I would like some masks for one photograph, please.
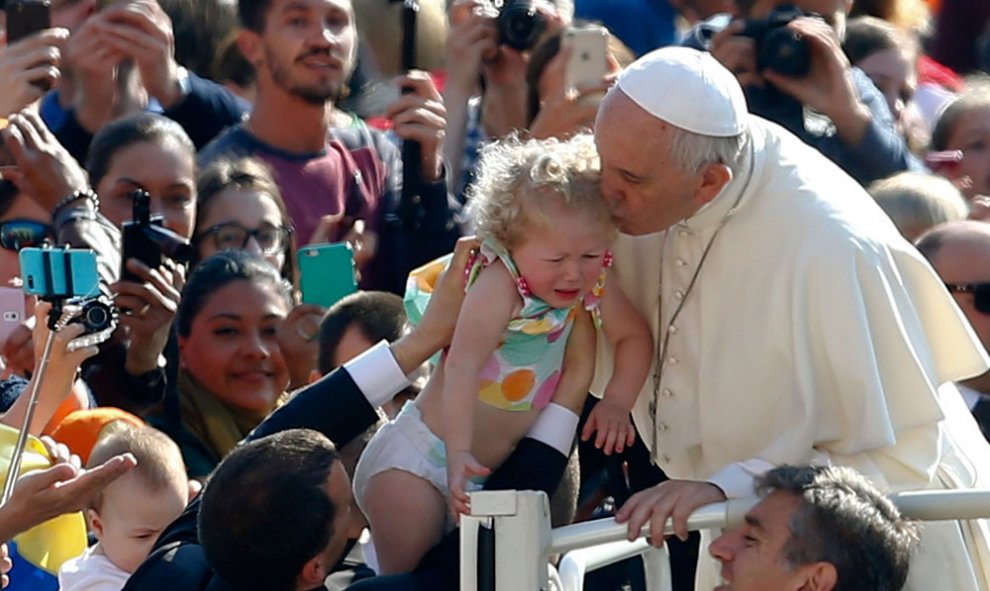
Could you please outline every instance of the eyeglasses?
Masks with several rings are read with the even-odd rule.
[[[958,284],[948,284],[947,282],[946,286],[951,292],[962,293],[970,293],[974,294],[974,306],[976,310],[982,313],[990,315],[990,283]]]
[[[13,219],[0,222],[0,247],[16,252],[23,248],[40,246],[54,240],[54,230],[51,225],[39,221],[28,219]]]
[[[254,229],[249,229],[235,222],[227,222],[212,226],[196,236],[199,241],[209,236],[218,250],[230,250],[245,249],[250,238],[254,237],[263,254],[270,255],[280,253],[286,246],[291,236],[291,229],[280,226],[276,227],[269,224],[264,224]]]

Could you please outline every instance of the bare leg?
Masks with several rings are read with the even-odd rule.
[[[445,499],[430,482],[409,472],[393,469],[379,473],[369,480],[365,492],[364,503],[382,575],[405,573],[413,570],[427,551],[442,539],[447,509]]]

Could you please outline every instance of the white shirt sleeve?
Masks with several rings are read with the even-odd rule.
[[[579,419],[578,415],[566,407],[551,402],[547,407],[542,410],[537,419],[529,431],[527,437],[537,440],[555,449],[565,456],[569,456]]]
[[[401,369],[391,352],[388,341],[383,340],[343,366],[371,405],[376,408],[389,401],[396,394],[410,385],[409,379],[403,374]]]

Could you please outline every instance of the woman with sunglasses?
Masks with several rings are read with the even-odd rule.
[[[27,246],[40,246],[46,243],[92,249],[98,254],[97,267],[104,293],[109,294],[109,284],[114,281],[120,269],[119,230],[98,212],[98,200],[90,189],[86,173],[52,134],[36,112],[27,110],[10,116],[9,125],[0,135],[0,139],[9,151],[13,166],[3,168],[4,181],[0,182],[0,247],[0,285],[8,285],[21,274],[17,251]],[[31,329],[26,323],[14,330],[3,345],[3,355],[10,373],[23,375],[34,367],[35,359]],[[120,384],[102,393],[93,389],[99,403],[131,409],[145,408],[158,400],[159,392],[152,392],[153,398],[140,398],[147,392]],[[75,395],[81,404],[89,403],[89,394],[82,389]],[[30,301],[24,311],[31,317]],[[90,361],[86,374],[95,367]]]
[[[273,265],[290,285],[298,287],[295,243],[292,236],[293,228],[284,202],[270,170],[262,161],[252,158],[224,159],[215,161],[200,172],[197,183],[197,222],[193,234],[194,257],[190,267],[195,267],[200,261],[220,251],[245,250],[261,256]],[[305,385],[316,364],[318,327],[324,310],[318,306],[298,303],[298,291],[294,289],[293,300],[295,304],[280,330],[279,339],[289,369],[291,389]]]

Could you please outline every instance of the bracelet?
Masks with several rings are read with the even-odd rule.
[[[91,189],[77,190],[66,196],[59,201],[53,209],[52,214],[53,219],[57,217],[64,209],[77,200],[84,199],[88,200],[92,205],[95,210],[99,211],[100,200],[96,192]]]

